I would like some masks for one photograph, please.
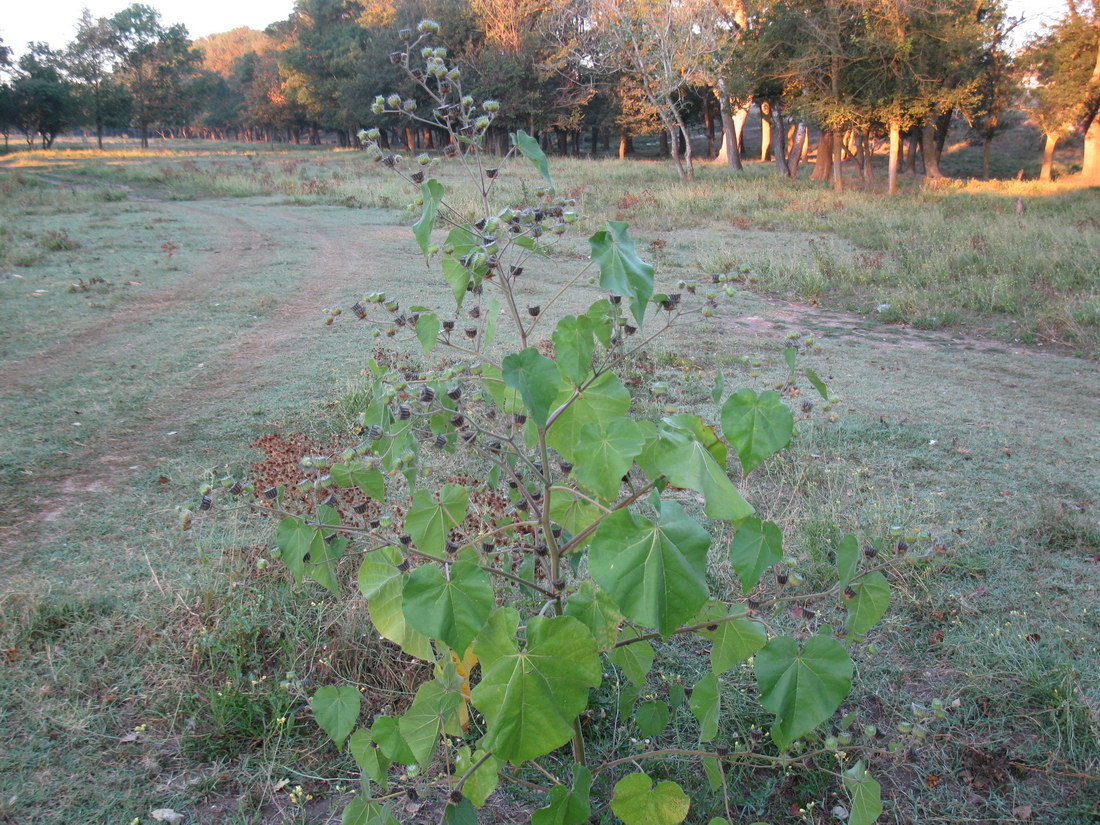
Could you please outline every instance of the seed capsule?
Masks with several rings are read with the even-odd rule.
[[[490,179],[495,179],[499,172],[499,168],[487,168],[486,171],[486,176]]]
[[[412,536],[406,533],[404,533],[399,536],[399,542],[406,546],[410,545],[412,541]]]
[[[354,512],[360,515],[364,514],[368,507],[368,502],[364,501],[356,503],[353,507]]]
[[[233,496],[239,496],[243,492],[244,486],[241,481],[236,481],[228,488],[228,493]]]
[[[400,39],[404,42],[408,42],[412,39],[413,33],[410,28],[401,28],[398,34]]]
[[[447,439],[445,435],[440,434],[435,437],[433,444],[434,443],[435,448],[442,449],[447,446]]]
[[[421,184],[424,180],[424,176],[423,172],[417,171],[410,176],[413,183],[417,184]]]
[[[334,507],[337,503],[338,500],[334,492],[330,494],[323,503],[325,506]]]
[[[465,328],[464,332],[467,338],[472,339],[476,337],[478,332],[477,328]]]
[[[540,557],[545,557],[548,553],[548,548],[545,543],[539,542],[535,547],[535,553]]]
[[[573,468],[573,464],[570,462],[562,460],[559,465],[562,472],[568,474]]]
[[[872,559],[878,554],[878,549],[875,545],[868,544],[863,547],[863,552],[864,556],[868,559]]]
[[[207,511],[211,509],[213,503],[213,499],[208,495],[204,495],[201,500],[199,507],[200,511]]]
[[[461,414],[457,414],[450,419],[450,424],[456,428],[460,428],[464,427],[466,422],[464,416]]]
[[[537,305],[533,306],[528,306],[527,309],[528,314],[533,317],[537,317],[540,313],[540,306]]]
[[[419,400],[424,403],[429,403],[435,400],[435,389],[429,386],[423,386],[419,395]]]
[[[408,420],[411,416],[411,407],[407,404],[401,404],[398,406],[397,417],[400,420]]]
[[[517,278],[524,272],[523,267],[519,266],[511,266],[509,273],[512,278]]]
[[[637,328],[628,324],[623,326],[623,332],[627,335],[633,335],[637,330]]]
[[[264,490],[262,494],[267,499],[272,500],[276,498],[278,494],[278,490],[277,487],[271,487]]]
[[[852,600],[856,595],[856,591],[851,586],[847,586],[844,591],[843,595],[846,600]]]
[[[461,437],[462,441],[466,444],[470,444],[475,441],[477,436],[476,432],[472,431],[468,431],[463,433]]]
[[[789,573],[785,570],[776,573],[776,579],[778,584],[782,586],[787,584],[789,580]]]
[[[622,296],[617,294],[613,294],[609,296],[609,300],[611,304],[616,305],[621,304]]]
[[[462,391],[461,387],[456,385],[452,387],[447,390],[447,396],[451,399],[456,401],[460,399],[462,395]]]
[[[392,64],[399,65],[404,62],[406,57],[405,52],[395,51],[390,53],[389,57]]]
[[[455,324],[454,320],[444,320],[442,323],[442,327],[444,331],[449,333],[454,330]]]
[[[471,309],[469,313],[470,317],[475,319],[480,318],[481,312],[481,308],[478,306],[476,306]]]
[[[382,427],[376,424],[370,427],[367,434],[368,439],[373,440],[379,440],[383,435]]]

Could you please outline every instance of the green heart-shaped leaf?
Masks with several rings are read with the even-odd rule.
[[[599,266],[601,287],[629,299],[633,314],[639,327],[643,327],[645,308],[653,293],[654,279],[654,268],[639,258],[632,239],[628,235],[626,222],[608,221],[605,229],[597,232],[590,237],[591,258]]]
[[[536,811],[531,817],[531,825],[583,825],[588,819],[591,813],[590,802],[590,792],[592,781],[591,771],[580,765],[574,765],[573,770],[574,781],[571,790],[563,785],[556,785],[550,791],[548,805]]]
[[[488,573],[472,562],[460,560],[450,566],[450,577],[446,578],[435,564],[426,564],[419,567],[409,575],[404,585],[402,610],[408,624],[427,637],[441,640],[453,650],[464,652],[483,626],[493,608],[494,592]]]
[[[355,687],[349,685],[339,686],[326,686],[317,690],[311,701],[311,708],[317,722],[336,744],[338,750],[342,749],[344,741],[354,728],[360,712],[361,704],[361,695]]]
[[[880,784],[870,776],[861,760],[843,773],[843,784],[851,796],[851,808],[848,821],[849,825],[872,825],[882,812],[881,793]]]
[[[482,679],[471,693],[472,703],[485,717],[488,729],[480,745],[502,760],[516,764],[544,755],[566,743],[573,736],[573,720],[588,704],[588,689],[600,685],[602,669],[592,634],[576,619],[566,616],[551,618],[533,617],[526,626],[526,649],[520,650],[515,640],[520,615],[511,608],[498,608],[473,646],[481,663]]]
[[[553,404],[561,389],[561,372],[554,361],[542,355],[534,348],[529,348],[517,353],[513,353],[502,360],[502,378],[505,385],[518,391],[532,419],[541,427],[545,427]]]
[[[777,716],[771,730],[773,740],[780,749],[785,749],[796,739],[812,730],[833,714],[850,691],[853,669],[852,662],[844,646],[834,639],[823,636],[813,636],[800,651],[797,642],[792,637],[775,637],[756,654],[755,667],[761,704]]]
[[[633,773],[616,782],[610,809],[627,825],[677,825],[686,818],[690,807],[690,800],[677,783],[663,780],[654,787],[652,779],[644,773]]]
[[[848,604],[848,614],[847,627],[850,632],[856,634],[866,634],[882,617],[888,608],[891,597],[891,589],[888,581],[881,572],[875,571],[865,576],[854,588],[857,592]]]
[[[604,520],[594,536],[589,552],[590,574],[631,620],[648,627],[656,627],[663,634],[669,634],[686,619],[692,616],[707,599],[706,564],[710,535],[675,502],[662,502],[660,524],[624,510],[617,511]]]
[[[414,494],[411,506],[405,518],[405,527],[417,547],[426,553],[439,554],[444,550],[447,533],[465,519],[468,505],[468,491],[465,487],[454,484],[447,484],[440,490],[438,503],[427,490],[419,490]]]
[[[739,456],[743,470],[747,474],[765,460],[789,444],[793,433],[794,417],[777,392],[769,390],[757,395],[752,389],[745,388],[730,396],[722,407],[721,420],[724,434]]]
[[[748,517],[737,523],[735,528],[736,532],[729,548],[730,561],[741,581],[743,593],[748,594],[755,586],[766,569],[782,561],[783,545],[783,538],[779,527],[773,522],[764,522],[754,517]]]
[[[622,478],[629,470],[635,458],[641,451],[646,442],[641,428],[629,418],[618,418],[608,423],[600,422],[586,424],[581,428],[577,451],[580,461],[575,464],[573,473],[577,480],[605,500],[617,499],[622,483]]]
[[[411,627],[406,620],[402,608],[405,577],[397,567],[403,560],[401,553],[392,547],[383,547],[366,554],[360,567],[358,579],[360,590],[367,601],[368,612],[372,623],[382,637],[400,646],[407,654],[423,660],[434,660],[434,653],[428,638]]]

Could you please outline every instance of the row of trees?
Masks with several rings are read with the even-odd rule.
[[[952,118],[962,115],[985,144],[987,172],[991,144],[1013,106],[1028,107],[1048,140],[1043,176],[1049,177],[1056,145],[1072,132],[1085,135],[1084,175],[1100,178],[1100,0],[1071,0],[1061,21],[1014,54],[1009,37],[1018,22],[1007,15],[1002,0],[416,0],[300,0],[291,16],[262,32],[240,29],[191,42],[182,26],[165,26],[154,9],[137,4],[108,19],[84,14],[75,39],[63,52],[32,43],[0,91],[0,121],[48,147],[61,129],[76,124],[93,127],[101,139],[104,128],[133,126],[147,144],[149,132],[318,142],[327,131],[342,144],[355,144],[359,128],[383,125],[371,108],[376,96],[394,93],[423,107],[432,103],[389,64],[393,45],[424,16],[439,21],[449,57],[461,67],[463,91],[477,100],[500,100],[501,114],[486,139],[503,148],[508,130],[522,127],[558,152],[609,151],[615,134],[620,156],[630,155],[634,135],[657,134],[682,178],[692,178],[695,161],[691,136],[704,127],[709,151],[739,170],[744,149],[744,126],[751,106],[760,111],[764,136],[760,157],[773,159],[779,176],[794,175],[812,134],[819,134],[815,176],[842,187],[841,162],[851,159],[863,177],[872,175],[871,159],[882,140],[889,144],[889,188],[893,192],[898,166],[922,164],[928,178],[940,178],[939,160]],[[410,117],[405,127],[385,131],[383,141],[431,148],[441,137]]]

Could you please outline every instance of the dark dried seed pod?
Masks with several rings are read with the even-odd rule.
[[[368,502],[362,501],[353,505],[353,511],[357,514],[361,515],[365,513],[368,507]]]
[[[393,154],[385,156],[382,160],[382,163],[388,168],[394,168],[397,164],[398,160],[398,156]]]
[[[419,400],[424,403],[429,403],[435,400],[435,389],[429,386],[423,386],[419,395]]]
[[[325,506],[332,507],[336,505],[338,500],[335,493],[330,493],[323,503]]]
[[[661,303],[661,307],[667,312],[671,312],[676,306],[671,300],[663,300]]]
[[[397,412],[397,418],[400,420],[408,420],[411,416],[411,407],[407,404],[399,404]]]
[[[490,168],[486,169],[486,176],[490,179],[495,179],[498,175],[500,169],[493,167],[495,168]]]
[[[442,323],[442,327],[445,332],[450,332],[454,330],[455,324],[454,320],[444,320]]]
[[[897,553],[902,554],[906,553],[909,549],[909,545],[904,541],[897,541]]]
[[[673,293],[669,295],[669,300],[675,305],[681,303],[682,293]]]
[[[374,424],[368,430],[367,437],[371,440],[379,440],[383,435],[383,431],[380,425]]]
[[[497,416],[497,412],[495,408],[489,407],[485,412],[485,417],[490,420],[494,420]]]
[[[495,453],[499,453],[502,449],[502,445],[500,441],[493,441],[488,443],[487,447],[489,451]]]
[[[816,616],[816,612],[810,609],[802,608],[802,617],[807,620],[813,620]]]
[[[447,540],[445,543],[445,552],[449,555],[454,555],[458,549],[458,545],[455,541]]]
[[[711,282],[716,284],[721,282],[721,273],[711,273]]]
[[[785,571],[781,571],[776,573],[776,580],[778,584],[782,586],[787,584],[789,580],[789,573]]]
[[[411,40],[413,35],[412,29],[408,28],[403,28],[399,30],[399,37],[403,42],[407,42]],[[415,796],[411,798],[415,799]]]
[[[528,314],[533,317],[536,317],[540,314],[541,308],[537,305],[533,306],[528,306],[527,309]]]
[[[621,304],[622,296],[617,294],[610,294],[609,298],[610,304],[617,305]]]
[[[706,630],[712,632],[717,631],[719,625],[715,624],[711,624],[706,627]]]
[[[512,489],[517,489],[518,487],[518,482],[513,479],[509,479],[507,483],[508,483],[508,486]]]
[[[447,438],[444,434],[440,434],[435,437],[434,442],[434,446],[439,449],[446,447],[447,443]]]
[[[475,229],[480,232],[484,230],[487,223],[486,218],[480,218],[474,225]]]
[[[462,388],[458,385],[450,387],[447,391],[447,396],[451,399],[456,401],[460,399],[462,395]]]
[[[464,427],[466,422],[464,416],[461,414],[457,414],[450,419],[450,424],[456,428],[460,428]]]
[[[463,433],[461,437],[462,441],[466,444],[470,444],[474,442],[477,436],[476,432],[472,431],[468,431]]]
[[[637,330],[637,328],[631,325],[627,324],[628,325],[624,325],[623,330],[626,335],[633,335]]]
[[[808,414],[812,412],[814,406],[812,402],[807,400],[802,402],[801,406],[801,410],[804,414]]]
[[[573,468],[573,464],[570,462],[562,460],[559,465],[562,472],[568,474]]]
[[[446,95],[450,93],[451,89],[451,84],[446,81],[441,81],[438,85],[439,91],[442,95]]]
[[[726,757],[729,753],[729,747],[725,745],[720,745],[716,747],[716,754],[720,757]]]
[[[527,500],[522,498],[516,502],[515,507],[516,510],[521,510],[526,511],[529,506]]]
[[[475,319],[480,318],[481,314],[481,308],[478,306],[476,306],[471,309],[469,313],[470,317]]]
[[[537,209],[532,210],[532,217],[535,222],[540,222],[544,219],[545,215],[544,211],[540,208],[535,208]]]
[[[417,171],[411,174],[411,179],[414,184],[421,184],[424,179],[424,175],[422,171]]]
[[[475,285],[473,283],[469,290],[472,294],[479,295],[483,294],[483,285],[479,283]]]
[[[564,212],[564,208],[560,205],[555,204],[547,210],[551,217],[560,218]]]
[[[690,698],[692,696],[694,687],[690,685],[686,685],[684,688],[684,694],[686,698]]]
[[[543,495],[542,490],[536,489],[530,493],[532,500],[537,502],[541,500]]]
[[[361,303],[357,302],[352,305],[351,309],[358,319],[362,320],[366,318],[366,313],[365,309]]]
[[[465,328],[465,334],[468,338],[473,339],[477,336],[477,332],[478,332],[477,328]]]
[[[264,498],[271,500],[276,498],[278,494],[278,490],[277,487],[269,487],[262,492]]]
[[[750,598],[746,600],[746,606],[749,612],[754,612],[760,608],[760,602],[756,599]]]
[[[566,582],[562,579],[558,579],[553,582],[553,586],[555,591],[563,591],[566,586]]]
[[[198,508],[202,511],[207,511],[211,509],[213,502],[212,496],[207,495],[203,495]]]
[[[514,414],[514,421],[516,425],[522,425],[526,423],[527,417],[525,414]]]
[[[405,52],[395,51],[390,53],[389,57],[392,64],[399,65],[404,62],[405,58]]]
[[[424,72],[421,68],[417,67],[410,70],[410,73],[414,79],[418,81],[422,80],[425,76]]]
[[[403,573],[408,571],[410,569],[411,565],[408,559],[404,559],[396,566],[399,572]]]
[[[522,230],[522,224],[518,220],[514,220],[509,223],[508,227],[510,232],[514,234],[519,234]]]
[[[543,557],[548,554],[548,548],[546,544],[542,542],[535,545],[535,552],[537,556]]]
[[[846,586],[843,595],[846,600],[852,600],[856,595],[855,589],[850,586]]]
[[[407,319],[405,315],[401,314],[395,318],[394,322],[397,326],[402,327],[406,325]]]
[[[523,267],[519,266],[511,266],[510,268],[509,275],[513,278],[517,278],[524,272]]]
[[[444,157],[451,158],[457,155],[458,149],[455,144],[451,143],[444,147],[443,151]]]
[[[537,474],[541,475],[543,472],[543,468],[542,464],[538,462],[534,462],[533,467]]]
[[[489,552],[491,551],[496,547],[492,541],[482,541],[482,550],[485,552]]]
[[[234,497],[239,496],[243,492],[244,486],[241,481],[235,481],[232,485],[228,490],[229,494]]]
[[[412,538],[410,534],[404,533],[399,536],[399,542],[403,545],[407,546],[411,544]]]
[[[560,538],[563,532],[560,526],[555,525],[551,528],[551,532],[555,539]]]
[[[368,522],[369,526],[373,529],[377,529],[380,525],[380,519],[373,519]]]
[[[872,559],[878,554],[878,549],[875,545],[868,544],[863,547],[863,552],[864,556],[868,559]]]

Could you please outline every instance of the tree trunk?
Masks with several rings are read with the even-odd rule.
[[[933,121],[928,121],[921,126],[920,142],[921,154],[925,170],[925,178],[931,180],[938,180],[944,177],[939,165],[939,160],[934,149],[935,137],[935,125]],[[988,177],[988,168],[985,175]]]
[[[731,171],[743,171],[738,141],[738,133],[735,126],[729,97],[725,90],[726,84],[724,79],[719,79],[718,83],[720,116],[722,128],[722,141],[717,155],[716,160],[725,162]]]
[[[707,140],[707,159],[715,157],[715,121],[713,109],[713,96],[708,90],[703,97],[703,111],[705,131]]]
[[[832,131],[822,131],[817,147],[817,155],[813,171],[811,175],[811,180],[818,181],[825,181],[830,179],[832,172],[834,135]]]
[[[1091,122],[1086,123],[1084,143],[1084,150],[1081,179],[1088,183],[1100,183],[1100,113],[1097,106],[1093,106]],[[1100,44],[1098,44],[1096,59],[1089,86],[1095,88],[1100,85]]]
[[[744,140],[745,130],[745,126],[750,112],[751,100],[740,105],[733,113],[734,133],[736,137],[736,144],[740,158],[745,156],[745,144]]]
[[[834,136],[833,145],[833,150],[834,154],[832,166],[832,181],[834,192],[843,192],[843,151],[844,141],[839,133]]]
[[[1043,161],[1041,169],[1040,178],[1040,182],[1051,182],[1053,179],[1053,163],[1055,150],[1058,139],[1058,134],[1047,134],[1045,143]]]
[[[619,143],[618,156],[620,160],[625,159],[629,154],[633,154],[634,151],[632,138],[627,132],[620,132]]]
[[[777,101],[771,105],[771,132],[774,144],[773,151],[777,175],[781,177],[790,177],[786,161],[786,135],[782,113],[781,103]]]
[[[807,128],[805,122],[799,122],[794,132],[790,149],[787,160],[787,167],[789,175],[793,178],[797,177],[797,172],[803,153],[803,149],[807,141]]]
[[[660,135],[658,156],[663,158],[670,156],[669,132],[663,129]]]
[[[917,172],[917,146],[918,136],[915,128],[909,132],[906,138],[905,167],[905,174],[914,176]]]
[[[889,129],[888,195],[893,196],[897,193],[897,182],[898,166],[901,144],[901,138],[900,125],[896,122],[890,122]]]
[[[986,134],[983,138],[983,180],[990,180],[990,156],[992,140],[992,135]]]
[[[934,153],[937,165],[941,159],[946,140],[949,134],[950,128],[954,113],[954,109],[950,109],[937,117],[936,122],[935,149]]]
[[[767,161],[771,147],[771,124],[770,120],[771,108],[769,103],[765,101],[760,103],[761,138],[760,161]]]

